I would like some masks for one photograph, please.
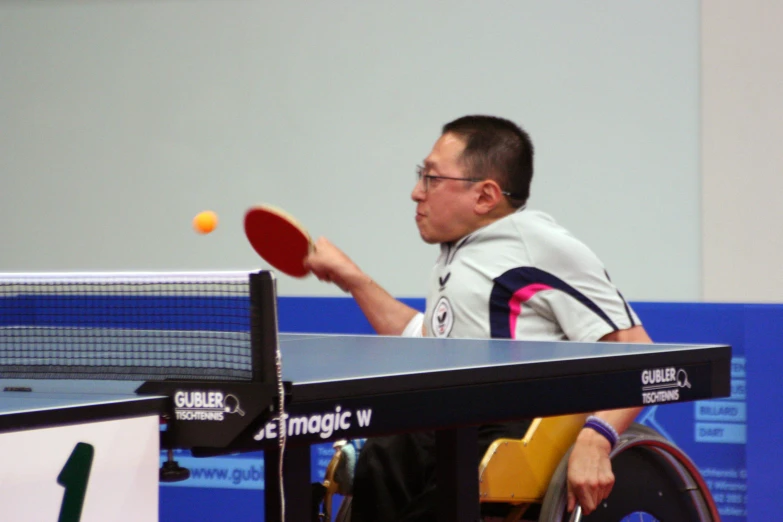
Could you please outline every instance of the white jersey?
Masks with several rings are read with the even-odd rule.
[[[593,252],[545,213],[524,208],[478,230],[453,244],[444,244],[432,273],[424,322],[427,336],[462,338],[508,338],[530,340],[567,340],[593,342],[611,332],[640,324],[639,319],[611,281],[602,264]]]

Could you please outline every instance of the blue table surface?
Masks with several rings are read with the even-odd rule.
[[[362,336],[290,334],[280,334],[283,374],[283,379],[299,384],[323,382],[447,371],[597,358],[616,357],[633,354],[649,354],[714,348],[715,345],[591,343],[567,341],[559,342],[545,342],[487,339],[451,339],[390,337],[370,335]]]
[[[2,379],[0,383],[4,391],[0,395],[0,415],[9,415],[39,411],[65,409],[71,407],[78,407],[109,404],[117,404],[149,400],[149,396],[138,396],[133,392],[142,382],[126,381],[47,380],[36,380]],[[20,388],[30,388],[33,391],[5,391],[11,388]]]
[[[280,341],[284,379],[299,384],[308,384],[421,373],[524,364],[533,364],[567,360],[621,356],[631,354],[655,353],[709,348],[713,345],[633,344],[606,343],[544,342],[497,340],[409,338],[367,335],[363,336],[303,334],[280,334]],[[134,391],[141,385],[141,381],[0,379],[0,385],[4,390],[15,387],[29,387],[33,391],[3,391],[0,395],[0,415],[48,409],[55,409],[113,402],[123,402],[146,399],[135,395]]]

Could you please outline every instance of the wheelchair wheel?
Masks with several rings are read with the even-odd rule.
[[[334,521],[337,522],[351,522],[351,510],[352,496],[345,496],[342,500],[339,508],[335,516]]]
[[[682,451],[649,427],[633,424],[622,436],[611,456],[616,482],[610,495],[590,516],[580,516],[579,512],[572,514],[567,513],[567,466],[570,450],[562,459],[553,477],[549,488],[543,500],[539,522],[611,522],[633,519],[654,522],[675,522],[682,521],[719,522],[720,518],[712,498],[695,465]]]

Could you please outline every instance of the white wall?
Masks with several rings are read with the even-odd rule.
[[[5,1],[0,6],[0,270],[167,270],[263,267],[244,240],[240,221],[246,207],[260,201],[278,204],[304,221],[314,235],[330,236],[395,295],[420,297],[436,250],[418,239],[410,197],[416,164],[427,154],[443,123],[467,113],[494,113],[520,122],[531,134],[538,149],[532,205],[549,211],[596,250],[628,298],[636,300],[697,300],[701,295],[699,131],[699,6],[697,0],[580,2],[576,0],[452,2],[405,0],[399,2],[186,0],[115,2]],[[198,236],[190,229],[191,216],[208,207],[222,215],[220,229],[208,236]],[[279,292],[291,295],[340,293],[313,280],[297,281],[282,277]]]
[[[729,0],[704,0],[702,8],[702,113],[701,121],[703,169],[703,298],[710,301],[755,302],[783,302],[783,206],[780,201],[783,188],[783,37],[779,26],[783,18],[783,3],[776,0],[752,0],[741,2]]]

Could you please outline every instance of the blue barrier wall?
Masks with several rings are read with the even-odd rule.
[[[732,395],[726,399],[649,407],[642,412],[640,421],[661,431],[685,450],[701,469],[716,499],[724,521],[735,522],[773,520],[783,508],[783,500],[778,492],[775,452],[777,442],[783,439],[783,420],[776,413],[783,404],[783,399],[773,384],[783,373],[783,362],[776,352],[778,340],[783,338],[783,306],[691,303],[634,303],[635,308],[655,342],[690,343],[725,343],[733,346]],[[160,522],[203,521],[222,519],[263,520],[263,461],[260,453],[195,460],[186,452],[178,452],[176,458],[193,472],[192,479],[182,483],[161,485]],[[371,328],[352,299],[281,297],[279,305],[280,330],[285,332],[372,333]],[[100,317],[106,310],[105,303],[98,301],[72,304],[79,311],[68,316],[48,314],[46,310],[51,301],[40,301],[0,300],[0,325],[18,322],[20,317],[28,324],[107,326]],[[149,324],[149,315],[139,325],[139,303],[133,303],[134,315],[115,310],[110,320],[111,326],[176,328],[215,328],[208,302],[187,302],[182,318],[174,314],[165,319],[166,324]],[[312,448],[313,480],[320,480],[332,452],[329,443]],[[222,301],[221,306],[241,310],[247,307],[247,300]],[[423,309],[422,298],[406,300],[414,308]],[[232,328],[246,328],[241,324]]]
[[[748,422],[747,464],[748,474],[748,520],[759,521],[779,520],[783,509],[778,455],[783,437],[783,418],[780,413],[783,409],[783,397],[779,385],[783,376],[783,359],[779,351],[783,338],[783,306],[746,306],[745,311],[745,347],[747,356]]]

